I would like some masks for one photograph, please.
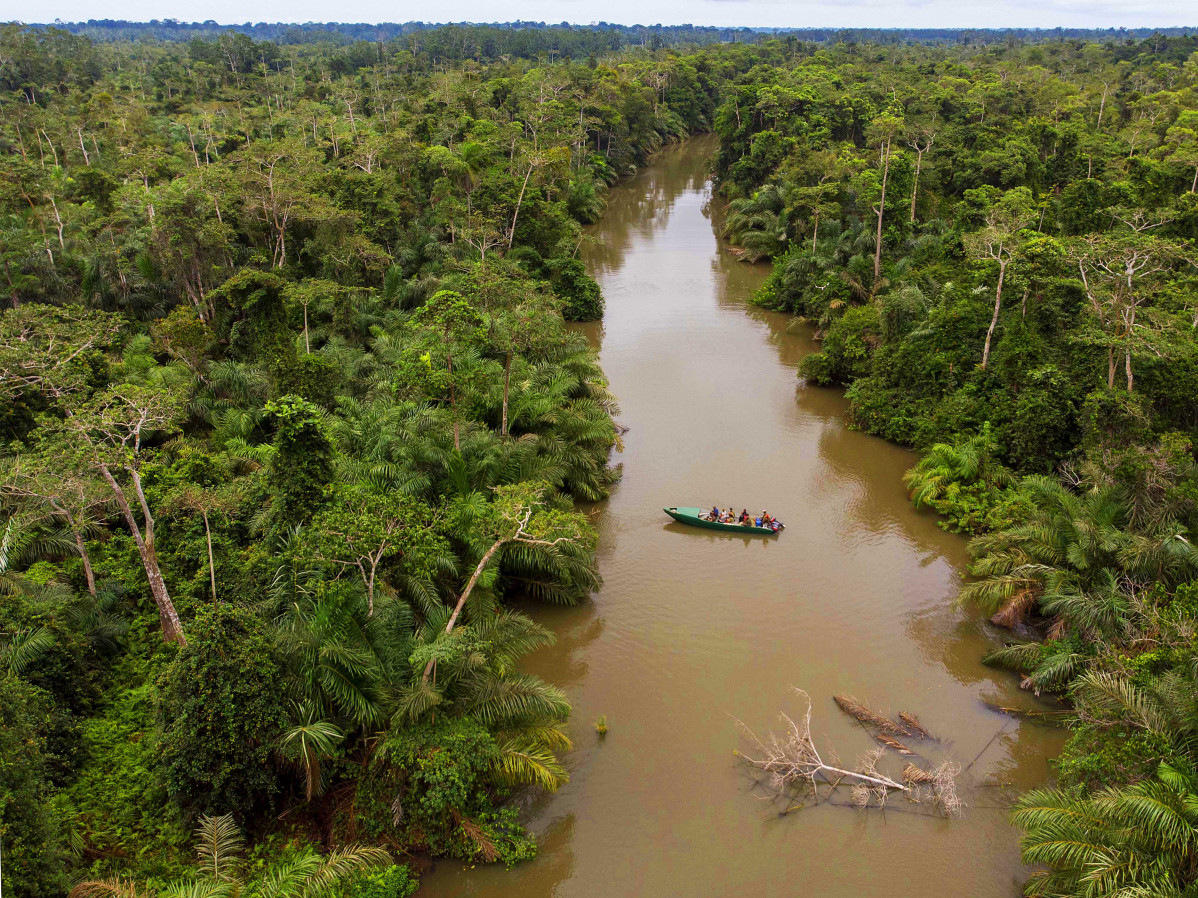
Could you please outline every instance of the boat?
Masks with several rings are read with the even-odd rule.
[[[737,523],[728,523],[714,522],[702,516],[707,514],[707,509],[696,507],[664,507],[663,511],[678,522],[704,528],[743,535],[766,536],[775,536],[786,526],[777,521],[777,529],[755,525],[747,526]]]

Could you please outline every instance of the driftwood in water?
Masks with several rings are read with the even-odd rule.
[[[842,711],[868,726],[872,726],[880,732],[889,736],[899,736],[908,737],[912,734],[901,725],[871,710],[850,697],[842,695],[835,695],[834,700]]]
[[[867,802],[871,796],[884,803],[884,796],[891,790],[906,792],[907,787],[877,771],[874,765],[881,752],[864,755],[855,771],[832,765],[823,760],[811,736],[811,700],[803,690],[795,690],[808,700],[805,714],[798,722],[784,713],[779,716],[786,724],[786,732],[782,735],[771,733],[761,739],[742,723],[738,721],[746,734],[757,746],[756,756],[735,752],[743,762],[766,773],[769,784],[780,793],[796,786],[809,787],[817,796],[820,780],[829,783],[829,789],[834,789],[847,779],[855,787],[854,800],[863,793]]]
[[[741,722],[737,722],[757,748],[753,755],[733,752],[745,765],[763,773],[765,778],[756,780],[759,785],[766,785],[788,804],[779,814],[784,816],[810,805],[799,797],[805,792],[814,797],[814,803],[840,804],[831,799],[841,786],[850,788],[852,807],[885,807],[889,796],[897,792],[916,804],[932,804],[943,816],[957,816],[965,806],[956,794],[956,778],[961,772],[960,765],[948,759],[933,768],[927,760],[920,759],[927,769],[907,762],[899,782],[877,769],[888,748],[905,755],[920,757],[891,735],[896,731],[907,734],[898,724],[871,711],[849,697],[835,696],[836,702],[844,711],[862,722],[882,745],[858,757],[855,768],[851,770],[825,762],[815,745],[811,733],[811,700],[805,691],[795,689],[807,702],[805,713],[798,721],[783,713],[779,715],[786,725],[784,734],[771,733],[760,738]],[[828,788],[821,793],[820,787],[826,784]]]
[[[958,816],[966,806],[956,793],[956,778],[961,773],[960,766],[950,760],[945,760],[930,772],[908,763],[902,773],[903,780],[911,790],[911,798],[918,801],[921,795],[927,795],[930,791],[930,797],[945,816]]]
[[[907,712],[900,712],[898,716],[903,725],[907,728],[911,735],[926,739],[933,739],[931,735],[922,725],[916,716]]]

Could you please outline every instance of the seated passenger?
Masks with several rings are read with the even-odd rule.
[[[709,520],[718,522],[720,515],[719,509],[717,506],[713,506],[708,515]]]

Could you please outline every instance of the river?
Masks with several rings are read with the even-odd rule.
[[[815,348],[807,332],[788,333],[786,318],[746,304],[768,269],[738,263],[715,237],[706,168],[714,141],[704,137],[662,152],[641,174],[615,190],[588,252],[588,263],[606,296],[606,319],[589,330],[621,407],[623,480],[596,513],[604,587],[583,607],[525,609],[558,634],[557,644],[530,659],[529,669],[566,689],[573,705],[570,782],[555,795],[537,797],[524,809],[541,846],[540,857],[511,871],[441,861],[425,880],[425,896],[625,896],[808,895],[835,898],[866,896],[1015,896],[1025,875],[1007,809],[1017,790],[1044,783],[1062,738],[1058,732],[993,714],[982,701],[1029,704],[1011,677],[979,663],[1000,638],[985,622],[951,603],[967,561],[964,539],[940,531],[933,516],[912,509],[900,480],[913,454],[846,427],[842,392],[798,386],[795,365]],[[813,700],[813,730],[822,749],[849,764],[873,743],[831,700],[846,692],[884,713],[914,712],[942,742],[922,749],[932,760],[948,756],[971,768],[959,779],[969,808],[961,820],[942,820],[897,798],[883,811],[817,805],[782,817],[734,760],[733,749],[747,749],[736,719],[760,733],[778,727],[778,712],[802,713],[804,704],[792,687],[804,688]],[[674,504],[767,508],[788,524],[778,539],[729,537],[669,522],[661,507]],[[601,739],[591,725],[605,714],[610,732]],[[902,763],[891,757],[881,765],[896,774]]]

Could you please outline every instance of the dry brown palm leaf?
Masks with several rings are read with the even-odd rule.
[[[73,888],[69,894],[69,898],[142,898],[143,894],[132,879],[126,879],[118,876],[105,880],[94,880],[81,882]]]
[[[461,815],[459,822],[462,832],[478,847],[481,857],[488,863],[495,861],[499,855],[498,849],[494,842],[484,831],[478,823],[467,817]]]
[[[899,719],[912,735],[927,739],[933,738],[929,732],[922,725],[916,716],[907,712],[900,712],[898,715]]]
[[[905,784],[909,786],[920,785],[928,785],[934,783],[934,778],[932,774],[912,764],[908,763],[904,768],[902,772],[902,778]]]
[[[1014,594],[1001,609],[990,618],[991,623],[1007,628],[1014,628],[1022,624],[1035,608],[1039,597],[1039,591],[1031,589],[1021,589]]]
[[[885,746],[903,755],[914,755],[914,752],[908,748],[901,742],[883,733],[875,733],[874,738]]]
[[[880,732],[892,736],[908,736],[912,735],[904,727],[864,706],[853,698],[842,695],[835,695],[834,700],[842,711],[868,726],[872,726]]]

